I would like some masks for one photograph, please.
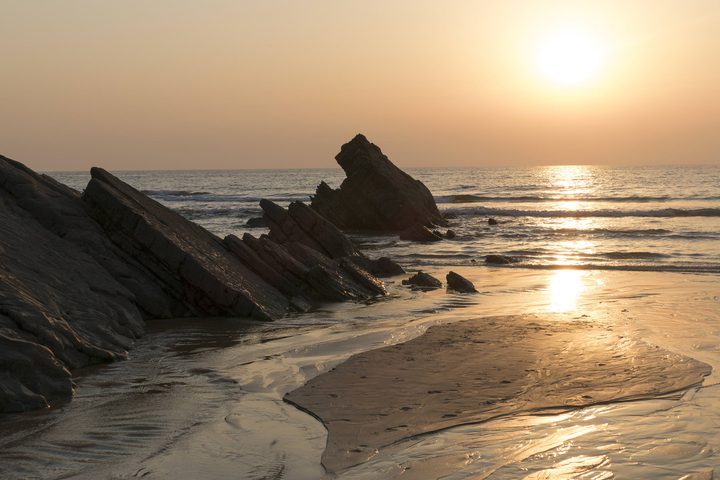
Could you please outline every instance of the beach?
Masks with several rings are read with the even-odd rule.
[[[134,478],[184,478],[236,476],[245,478],[542,478],[545,471],[569,478],[581,471],[588,478],[682,478],[706,478],[718,462],[715,446],[720,418],[716,413],[720,394],[717,384],[720,286],[713,275],[672,273],[558,270],[554,271],[469,267],[458,271],[474,282],[480,293],[476,295],[449,294],[442,290],[426,293],[410,291],[395,281],[387,283],[392,298],[367,305],[345,304],[267,324],[220,320],[210,323],[190,320],[154,323],[149,334],[139,341],[129,360],[90,369],[79,378],[76,399],[60,408],[17,416],[6,429],[0,463],[8,478]],[[585,406],[560,401],[560,408],[520,409],[513,414],[472,422],[444,418],[442,427],[426,435],[394,439],[391,446],[379,449],[368,460],[337,473],[327,473],[321,464],[328,434],[320,421],[283,400],[284,396],[344,362],[353,355],[421,339],[429,329],[490,317],[528,315],[558,335],[579,335],[576,346],[596,344],[596,353],[637,343],[638,353],[661,349],[672,359],[686,359],[686,365],[709,365],[714,372],[678,391],[653,384],[638,398],[616,403],[609,397]],[[646,379],[648,355],[626,358],[636,369],[628,378],[627,388]],[[492,375],[512,379],[519,375],[509,362],[500,362]],[[444,357],[457,366],[467,362],[448,344]],[[556,392],[593,396],[593,379],[586,388],[560,389]],[[425,381],[424,376],[409,372],[403,382]],[[606,343],[609,333],[627,343]],[[538,346],[540,352],[553,352],[552,343]],[[594,326],[572,327],[574,321]]]

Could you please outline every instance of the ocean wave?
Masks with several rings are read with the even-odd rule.
[[[587,202],[635,203],[664,202],[694,200],[715,201],[719,201],[720,197],[716,196],[685,196],[681,197],[665,196],[573,196],[547,195],[494,196],[470,194],[454,194],[452,195],[444,195],[435,197],[436,203],[467,203],[500,202],[522,203],[560,201]]]
[[[462,216],[520,217],[561,218],[610,217],[720,217],[720,208],[708,208],[686,209],[671,208],[646,210],[613,210],[609,209],[589,210],[535,210],[501,209],[485,207],[472,207],[468,208],[454,208],[446,209],[442,211]]]
[[[143,190],[142,193],[162,201],[172,202],[175,201],[189,202],[222,203],[259,203],[261,199],[265,198],[274,202],[287,203],[295,201],[307,201],[310,196],[304,196],[300,194],[294,195],[275,195],[259,196],[249,195],[217,194],[203,191],[167,190]]]

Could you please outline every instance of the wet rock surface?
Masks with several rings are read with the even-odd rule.
[[[440,288],[442,285],[441,281],[429,274],[420,271],[415,274],[409,278],[402,281],[402,284],[413,288],[420,289],[425,289],[429,290],[436,289]]]
[[[491,255],[486,255],[484,260],[486,264],[503,265],[511,264],[516,263],[520,260],[510,256],[494,254],[489,254]]]
[[[447,287],[448,291],[453,291],[461,293],[478,293],[474,285],[471,281],[452,271],[451,271],[446,275]]]
[[[430,230],[428,227],[419,224],[415,224],[400,232],[399,238],[403,240],[421,242],[434,242],[441,241],[443,238],[439,232]]]
[[[379,147],[369,142],[364,135],[359,134],[343,146],[335,159],[345,172],[346,178],[338,189],[333,189],[323,182],[318,186],[310,206],[342,230],[369,230],[383,232],[400,232],[413,225],[428,226],[446,224],[437,207],[431,193],[423,183],[413,178],[393,164],[382,152]]]

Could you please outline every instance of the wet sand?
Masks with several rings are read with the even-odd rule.
[[[705,479],[720,462],[720,374],[720,284],[716,276],[659,273],[594,271],[467,268],[457,270],[475,283],[480,295],[452,295],[443,290],[416,293],[390,281],[391,298],[374,304],[332,304],[317,312],[271,323],[248,323],[237,319],[153,322],[147,336],[139,340],[128,360],[87,370],[79,379],[74,401],[50,410],[0,418],[0,479],[166,479],[229,478],[301,480],[313,479],[374,480],[425,478],[514,480],[524,478],[645,478],[676,480],[693,473]],[[468,319],[533,314],[550,325],[543,334],[528,332],[525,340],[510,341],[503,352],[525,350],[553,341],[560,345],[593,347],[587,339],[596,339],[598,349],[616,337],[627,343],[627,360],[638,338],[678,356],[690,356],[715,368],[701,386],[674,394],[633,402],[606,403],[579,409],[528,410],[482,422],[459,425],[397,442],[361,464],[337,474],[325,474],[321,461],[328,434],[320,421],[282,400],[285,395],[357,354],[413,341],[437,325],[459,326]],[[654,351],[636,355],[634,362],[646,369]],[[561,354],[557,359],[568,362],[573,358]],[[447,269],[428,272],[441,277]],[[510,327],[497,322],[493,329]]]
[[[614,332],[612,324],[588,317],[546,314],[478,318],[430,327],[425,334],[407,342],[358,354],[285,396],[285,400],[319,419],[329,431],[322,462],[328,472],[338,472],[371,459],[381,450],[399,442],[458,426],[481,422],[523,412],[558,411],[607,403],[653,398],[677,392],[700,384],[711,371],[709,365]]]

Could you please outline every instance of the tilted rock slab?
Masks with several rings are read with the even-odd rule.
[[[289,308],[289,300],[278,290],[269,284],[244,264],[224,246],[221,239],[136,190],[102,169],[92,168],[92,178],[83,195],[90,214],[105,230],[111,240],[124,251],[135,258],[154,274],[168,295],[184,307],[186,315],[205,316],[247,316],[265,320],[282,317]]]
[[[358,134],[355,138],[341,147],[341,151],[335,158],[346,174],[346,178],[338,189],[333,189],[323,182],[318,186],[311,203],[312,208],[342,230],[368,230],[384,232],[400,232],[414,225],[434,226],[446,224],[439,211],[432,195],[426,186],[397,167],[383,154],[379,147],[369,142],[364,135]]]
[[[0,412],[21,411],[45,407],[55,401],[69,397],[73,390],[70,369],[126,357],[126,351],[144,330],[144,320],[136,307],[133,294],[117,281],[89,255],[70,242],[59,237],[45,228],[29,213],[20,207],[7,189],[20,188],[17,184],[8,186],[9,179],[3,176],[0,191],[0,306]]]

